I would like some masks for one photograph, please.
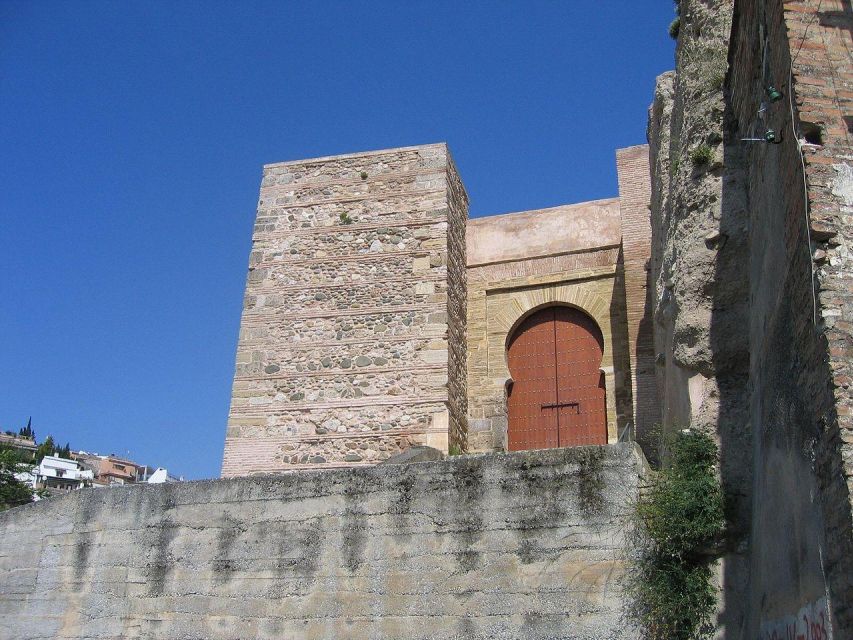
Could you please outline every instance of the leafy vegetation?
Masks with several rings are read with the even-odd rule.
[[[352,224],[354,221],[349,215],[347,212],[342,212],[339,214],[340,222],[341,224],[346,225]]]
[[[456,443],[451,443],[449,446],[448,455],[452,456],[459,455],[463,453],[462,449],[460,445]]]
[[[19,452],[13,449],[0,447],[0,511],[31,502],[34,494],[30,486],[17,478],[16,474],[24,473],[31,470],[33,465],[22,460]]]
[[[670,24],[668,30],[670,37],[674,39],[678,39],[679,34],[680,30],[680,21],[681,21],[680,17],[676,17]]]
[[[690,151],[690,158],[692,163],[697,166],[706,165],[710,164],[714,157],[714,151],[708,144],[702,144]]]
[[[724,497],[716,472],[718,453],[716,443],[707,434],[686,430],[668,438],[665,443],[667,462],[653,479],[649,488],[639,500],[635,510],[632,557],[625,586],[629,602],[627,615],[641,628],[643,640],[700,640],[710,637],[713,631],[712,617],[716,607],[717,591],[712,579],[713,554],[709,552],[721,539],[725,528]]]

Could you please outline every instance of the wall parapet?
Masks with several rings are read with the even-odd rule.
[[[620,619],[619,577],[623,570],[623,538],[627,513],[636,495],[641,464],[631,445],[451,457],[441,461],[84,491],[0,513],[0,612],[3,640],[55,638],[100,640],[133,637],[229,639],[302,638],[444,638],[619,639],[632,637]]]

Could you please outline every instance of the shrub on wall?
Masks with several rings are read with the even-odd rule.
[[[666,439],[666,463],[655,476],[636,504],[632,553],[626,583],[629,617],[640,627],[643,640],[698,640],[709,637],[713,631],[712,617],[716,607],[717,593],[712,574],[713,548],[720,542],[725,526],[723,493],[716,472],[718,453],[716,444],[707,434],[686,430]]]
[[[694,165],[700,166],[710,164],[714,158],[714,151],[708,144],[702,144],[692,150],[690,154],[690,158]]]

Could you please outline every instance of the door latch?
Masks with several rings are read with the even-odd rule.
[[[544,403],[541,405],[541,409],[573,407],[576,409],[576,413],[579,414],[580,412],[579,406],[579,402],[566,402],[564,403]]]

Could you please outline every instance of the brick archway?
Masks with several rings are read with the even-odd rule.
[[[607,417],[604,375],[600,368],[604,347],[602,333],[597,324],[590,316],[573,307],[553,305],[542,308],[524,318],[508,338],[507,361],[513,383],[508,388],[507,402],[508,418],[507,446],[509,450],[535,449],[607,443]]]

